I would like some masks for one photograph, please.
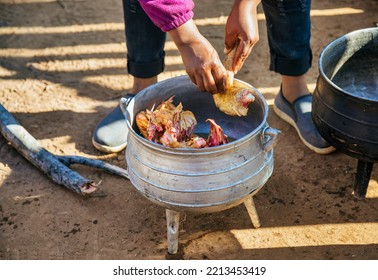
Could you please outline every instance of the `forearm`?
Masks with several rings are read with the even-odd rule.
[[[235,28],[239,29],[237,32],[239,36],[241,35],[247,36],[249,30],[257,28],[257,8],[261,0],[234,0],[234,4],[230,12],[229,17],[229,21],[231,21],[230,25],[235,29]],[[234,32],[237,30],[231,30]],[[227,27],[226,30],[227,32]]]
[[[199,31],[196,25],[192,19],[179,27],[168,32],[170,36],[179,50],[185,66],[189,76],[193,76],[199,69],[209,67],[209,65],[214,65],[220,63],[218,55],[215,49],[210,43]]]
[[[198,43],[202,40],[202,36],[199,31],[193,20],[191,19],[179,27],[175,29],[168,31],[169,34],[176,45],[179,49],[183,46],[190,44]]]

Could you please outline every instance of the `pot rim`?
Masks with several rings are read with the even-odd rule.
[[[358,97],[345,90],[334,83],[324,72],[324,70],[322,66],[322,62],[324,58],[325,54],[326,50],[327,51],[334,46],[339,44],[350,38],[352,39],[357,34],[363,33],[366,32],[372,32],[377,34],[374,36],[378,36],[378,27],[368,27],[370,28],[358,29],[360,30],[355,30],[337,38],[332,41],[327,45],[324,47],[320,54],[318,61],[318,66],[319,72],[321,77],[325,79],[328,83],[330,85],[349,97],[355,100],[360,102],[362,101],[366,101],[370,102],[377,103],[378,101],[364,96],[360,96]]]
[[[235,78],[234,81],[238,84],[245,86],[253,90],[255,95],[259,97],[262,103],[264,111],[263,119],[259,125],[253,130],[249,133],[240,138],[225,144],[217,146],[201,148],[198,149],[194,148],[175,148],[169,147],[150,141],[134,131],[128,115],[132,114],[129,110],[130,106],[135,102],[135,98],[133,98],[127,108],[129,114],[125,114],[127,126],[130,132],[144,145],[152,149],[162,151],[166,153],[190,155],[191,154],[195,155],[198,154],[211,154],[235,149],[235,148],[244,144],[252,138],[261,132],[264,128],[268,127],[267,120],[268,115],[269,111],[267,103],[264,97],[256,88],[249,84],[245,82]],[[142,94],[150,88],[155,87],[162,84],[167,81],[173,79],[182,79],[192,82],[187,75],[182,75],[161,81],[142,90],[137,94]]]

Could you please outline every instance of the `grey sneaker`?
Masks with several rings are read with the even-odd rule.
[[[96,149],[102,152],[107,153],[115,153],[121,151],[126,148],[127,144],[128,130],[126,123],[126,120],[120,107],[119,105],[100,121],[96,126],[93,135],[92,139],[92,143]],[[125,98],[130,100],[136,95],[127,94]]]
[[[332,146],[320,135],[313,122],[311,114],[312,106],[312,95],[310,94],[297,98],[291,105],[282,94],[282,90],[281,89],[274,101],[273,108],[276,114],[282,119],[287,122],[295,128],[302,142],[309,148],[315,152],[319,154],[328,154],[336,150],[333,146]]]

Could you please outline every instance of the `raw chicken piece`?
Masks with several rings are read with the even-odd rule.
[[[172,148],[177,148],[181,147],[181,145],[177,138],[179,133],[179,132],[174,126],[172,122],[170,122],[170,123],[166,128],[162,136],[161,138],[160,136],[159,142],[165,146],[174,147]]]
[[[180,140],[192,138],[191,137],[194,131],[195,127],[197,123],[196,119],[194,115],[191,111],[183,111],[180,115],[180,125],[179,125],[181,129],[180,133],[181,137]]]
[[[233,86],[225,91],[227,92],[213,94],[213,98],[216,106],[223,112],[228,115],[233,116],[246,116],[248,112],[248,108],[249,104],[255,100],[253,93],[250,89]]]
[[[210,122],[210,130],[209,135],[207,141],[208,147],[221,145],[223,144],[227,144],[229,142],[228,138],[224,133],[222,128],[218,125],[216,123],[213,119],[207,119],[206,121]]]
[[[208,145],[205,139],[201,137],[194,135],[186,142],[187,147],[196,148],[203,148],[208,146]]]
[[[136,123],[143,137],[151,141],[158,142],[164,142],[165,145],[169,145],[178,146],[173,142],[180,142],[188,140],[191,136],[197,123],[193,113],[189,111],[184,111],[181,102],[178,106],[172,105],[173,96],[161,104],[156,109],[141,111],[136,116]]]
[[[256,99],[253,95],[253,91],[247,88],[240,87],[234,86],[234,74],[235,74],[232,70],[232,64],[235,53],[238,46],[238,40],[234,47],[225,57],[224,66],[228,73],[227,87],[225,93],[219,93],[213,94],[214,101],[217,108],[223,112],[228,115],[235,116],[246,116],[248,112],[248,105]]]
[[[188,111],[183,111],[183,107],[181,103],[177,106],[172,103],[174,95],[172,97],[160,104],[156,109],[141,111],[136,116],[136,123],[143,137],[151,141],[163,144],[164,145],[172,147],[182,147],[181,143],[190,139],[197,123],[196,119],[192,112]]]
[[[207,141],[203,138],[195,135],[192,136],[189,140],[181,142],[178,142],[171,138],[170,139],[171,134],[167,134],[160,139],[163,145],[175,148],[201,148],[208,147]]]
[[[148,132],[149,120],[151,115],[151,111],[147,110],[139,112],[136,116],[136,122],[141,134],[144,138],[148,139]]]
[[[194,134],[193,134],[195,127],[197,124],[195,117],[191,111],[183,111],[183,107],[181,103],[177,106],[172,105],[173,96],[161,104],[156,109],[141,111],[136,116],[136,123],[143,137],[151,141],[173,148],[201,148],[215,146],[228,143],[227,135],[225,136],[221,127],[217,125],[213,119],[207,119],[210,123],[210,131],[207,140]]]

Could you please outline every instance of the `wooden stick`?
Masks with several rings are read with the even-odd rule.
[[[73,164],[79,164],[88,166],[103,170],[111,174],[120,176],[129,179],[128,171],[124,169],[114,165],[101,161],[102,160],[91,159],[79,156],[75,156],[69,155],[70,156],[55,155],[56,158],[65,165],[69,166]]]
[[[109,164],[101,161],[77,156],[58,156],[51,153],[42,147],[37,141],[25,128],[21,126],[13,116],[0,104],[0,130],[5,139],[26,159],[52,179],[52,181],[82,195],[87,195],[97,190],[97,184],[83,177],[79,174],[68,167],[72,164],[81,164],[102,169],[109,173],[118,175],[129,179],[127,170]]]

